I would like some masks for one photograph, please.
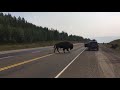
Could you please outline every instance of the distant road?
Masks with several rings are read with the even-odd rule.
[[[83,43],[78,44],[74,45],[74,49],[69,52],[71,53],[66,52],[65,54],[61,49],[61,53],[53,53],[53,46],[37,48],[28,49],[18,50],[8,51],[0,52],[0,78],[116,78],[120,77],[120,55],[114,51],[102,45],[100,45],[100,50],[98,51],[87,51],[87,48],[85,48]]]

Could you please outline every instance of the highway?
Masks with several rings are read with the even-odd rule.
[[[61,53],[58,53],[57,50],[55,54],[54,51],[53,46],[44,47],[28,49],[16,50],[0,52],[0,78],[120,78],[120,54],[100,44],[99,47],[100,47],[99,51],[88,51],[87,48],[85,48],[83,43],[77,43],[79,44],[75,44],[73,50],[72,49],[69,54],[69,52],[64,53],[62,52],[64,51],[60,50]]]

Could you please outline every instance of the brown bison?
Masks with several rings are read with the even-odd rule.
[[[63,48],[64,54],[65,52],[65,48],[69,53],[70,51],[69,52],[69,48],[70,50],[73,49],[73,44],[69,42],[60,42],[54,45],[54,54],[57,48],[57,50],[60,54],[59,49],[59,48]]]

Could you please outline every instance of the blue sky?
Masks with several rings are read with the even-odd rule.
[[[59,30],[60,32],[63,31],[67,32],[69,34],[73,34],[82,36],[86,38],[94,38],[98,40],[100,42],[109,42],[115,39],[120,38],[120,12],[3,12],[5,13],[9,13],[13,16],[19,17],[18,16],[24,17],[27,21],[32,23],[38,26],[48,27],[49,28],[53,28]]]

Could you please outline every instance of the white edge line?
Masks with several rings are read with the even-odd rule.
[[[77,55],[66,67],[54,78],[57,78],[69,67],[80,55],[84,52],[86,48],[82,51],[82,52]]]
[[[0,58],[1,59],[13,57],[15,56],[9,56],[7,57]]]

